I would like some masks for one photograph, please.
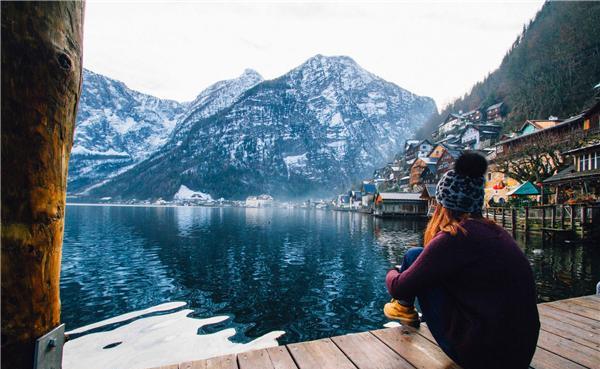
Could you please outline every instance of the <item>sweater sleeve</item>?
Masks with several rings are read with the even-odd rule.
[[[434,238],[409,268],[405,271],[401,273],[395,270],[390,270],[386,276],[386,285],[389,292],[392,297],[398,299],[409,299],[414,297],[426,288],[440,284],[449,277],[463,268],[474,259],[474,255],[468,251],[464,244],[464,237],[456,236],[452,236],[446,233],[440,233]]]

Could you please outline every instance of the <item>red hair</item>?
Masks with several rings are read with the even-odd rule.
[[[460,224],[463,220],[472,219],[479,221],[497,228],[501,227],[494,222],[481,216],[481,214],[477,214],[458,212],[447,209],[440,204],[438,204],[431,219],[429,221],[424,234],[424,245],[427,246],[432,239],[440,232],[446,232],[453,236],[457,235],[459,231],[465,235],[467,234],[466,229]]]

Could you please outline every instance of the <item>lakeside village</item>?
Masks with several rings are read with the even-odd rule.
[[[595,103],[584,111],[565,119],[550,117],[546,119],[527,119],[515,132],[503,133],[507,110],[503,101],[482,109],[448,114],[433,134],[431,139],[406,141],[403,154],[374,173],[373,179],[363,181],[360,189],[352,190],[338,196],[335,202],[335,209],[343,211],[360,211],[383,217],[430,216],[435,207],[436,184],[443,174],[452,168],[454,162],[463,150],[474,150],[486,157],[489,163],[489,169],[486,175],[484,214],[500,222],[507,228],[527,230],[530,218],[537,218],[538,230],[561,231],[592,226],[592,219],[600,215],[600,83],[595,88],[596,92]],[[524,224],[519,225],[519,219],[524,217]]]
[[[436,185],[441,176],[453,167],[454,162],[463,150],[474,150],[487,158],[489,167],[486,177],[484,215],[499,221],[507,228],[528,230],[530,220],[537,223],[538,231],[546,228],[551,231],[574,230],[592,226],[592,219],[600,216],[600,82],[596,87],[595,103],[584,111],[565,119],[551,116],[546,119],[526,119],[515,132],[506,132],[506,108],[503,102],[468,112],[449,113],[429,139],[405,141],[404,151],[384,167],[375,171],[372,178],[364,180],[360,186],[338,196],[332,200],[307,201],[299,203],[275,201],[269,194],[248,197],[245,201],[213,199],[207,194],[193,191],[182,185],[172,201],[162,200],[139,202],[133,200],[132,204],[191,206],[224,206],[254,208],[270,207],[285,208],[310,208],[367,213],[379,217],[426,217],[431,215],[436,205],[435,197]],[[523,224],[519,225],[520,218],[524,218]]]

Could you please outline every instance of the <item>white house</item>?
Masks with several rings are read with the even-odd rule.
[[[256,208],[263,207],[272,207],[274,202],[273,197],[269,195],[263,194],[264,195],[256,196],[248,196],[245,203],[246,207],[252,207]]]

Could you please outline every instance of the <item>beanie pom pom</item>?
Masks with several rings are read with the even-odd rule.
[[[455,172],[459,175],[474,178],[482,177],[485,173],[487,169],[488,164],[486,159],[481,155],[477,153],[470,151],[464,151],[459,157],[455,163],[454,168]]]

